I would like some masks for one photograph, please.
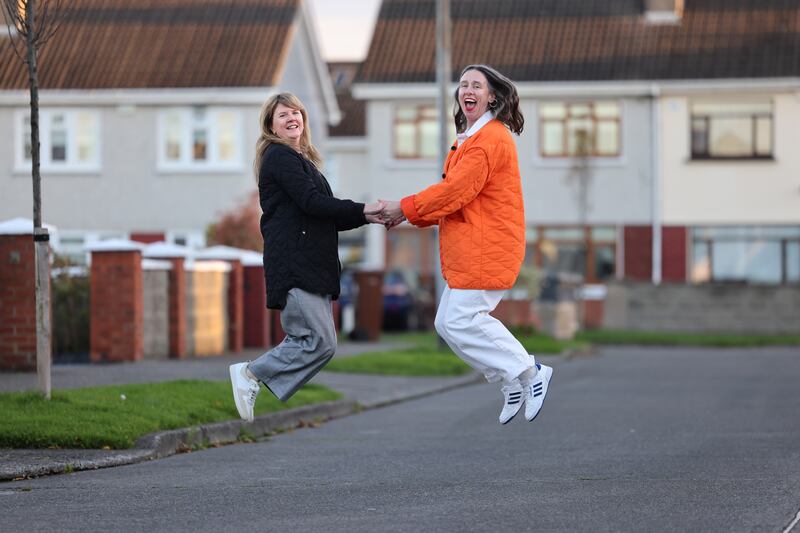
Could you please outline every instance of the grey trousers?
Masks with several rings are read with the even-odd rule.
[[[331,296],[322,296],[294,288],[289,291],[286,306],[280,313],[281,324],[286,334],[284,340],[248,365],[249,370],[281,401],[285,402],[328,363],[335,353],[337,341],[331,306]]]

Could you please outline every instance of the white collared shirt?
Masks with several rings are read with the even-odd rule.
[[[495,118],[493,112],[488,110],[464,133],[457,134],[457,146],[460,146],[466,139],[470,137],[476,133],[485,125],[490,121]]]

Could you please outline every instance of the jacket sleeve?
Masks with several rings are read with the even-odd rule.
[[[415,195],[404,198],[401,202],[401,207],[405,216],[409,222],[417,226],[425,226],[437,223],[442,218],[459,210],[476,198],[486,184],[489,174],[489,164],[488,155],[484,149],[479,146],[472,146],[467,151],[454,167],[448,171],[446,179],[423,190]]]
[[[279,149],[274,151],[264,158],[262,173],[273,177],[290,198],[296,203],[303,212],[310,216],[333,219],[338,230],[352,229],[367,223],[366,219],[363,213],[364,204],[344,199],[340,199],[321,193],[315,184],[311,175],[306,172],[299,157],[287,151]]]
[[[363,206],[360,211],[349,216],[348,217],[338,218],[335,221],[337,231],[344,231],[354,229],[360,227],[368,222],[363,212]]]

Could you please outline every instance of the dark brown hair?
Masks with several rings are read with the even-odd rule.
[[[459,79],[467,72],[471,70],[476,70],[482,73],[486,78],[491,92],[495,97],[495,104],[488,109],[493,112],[494,116],[513,132],[518,135],[523,131],[524,118],[519,108],[519,98],[516,88],[511,80],[493,68],[482,64],[473,64],[463,69]],[[454,120],[457,132],[462,133],[467,129],[466,117],[460,106],[458,99],[459,87],[455,92],[456,103],[454,110]]]

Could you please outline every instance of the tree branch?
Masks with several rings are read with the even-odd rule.
[[[20,51],[17,41],[19,40],[19,35],[24,35],[20,33],[19,29],[21,25],[17,9],[20,3],[15,0],[3,0],[2,5],[3,17],[6,23],[9,37],[14,53],[23,63],[27,62]]]
[[[39,37],[39,46],[44,46],[58,30],[63,20],[62,13],[62,0],[52,0],[49,2],[45,2],[41,21],[42,34]],[[48,16],[53,13],[52,19],[48,21]]]

